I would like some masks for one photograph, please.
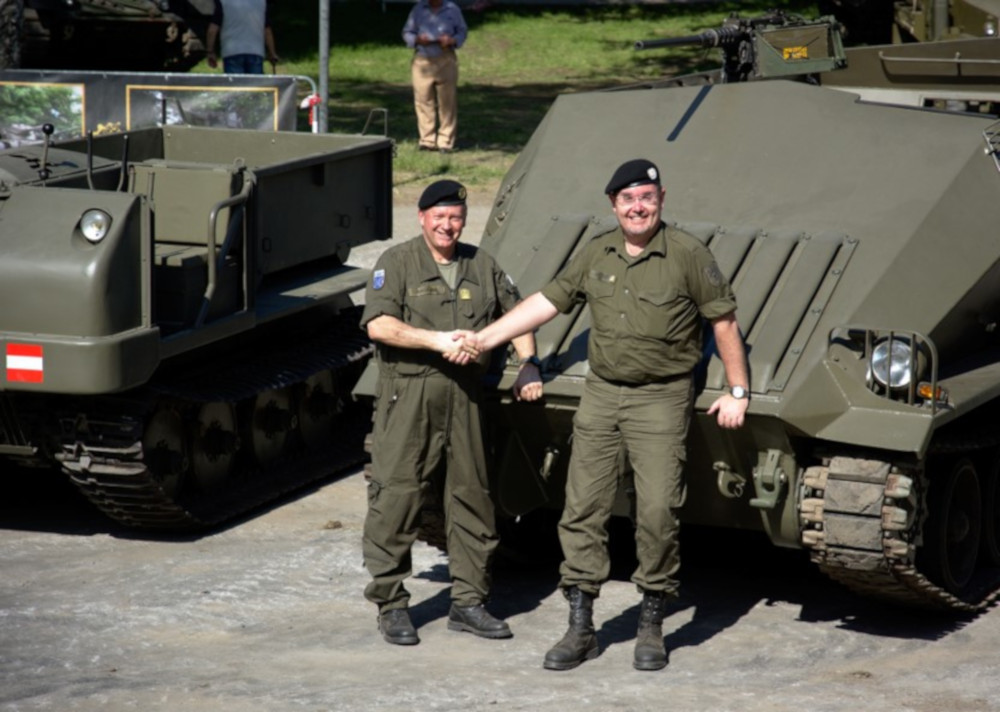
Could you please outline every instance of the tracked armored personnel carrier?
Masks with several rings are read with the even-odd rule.
[[[365,420],[351,409],[349,392],[372,349],[358,326],[351,293],[363,287],[369,272],[346,265],[351,247],[391,236],[392,142],[376,137],[172,127],[0,151],[0,354],[0,467],[11,476],[30,476],[30,470],[10,466],[60,466],[91,501],[113,519],[133,528],[190,529],[214,524],[362,458]]]
[[[151,71],[187,71],[204,57],[204,36],[212,10],[212,0],[0,0],[0,69],[21,67],[88,70]]]
[[[481,242],[529,294],[544,286],[585,243],[615,226],[602,186],[621,161],[644,156],[661,166],[666,194],[665,216],[706,243],[735,288],[750,366],[751,398],[746,426],[724,432],[705,411],[726,385],[720,361],[708,344],[701,367],[687,459],[688,499],[680,514],[688,522],[764,532],[776,546],[805,549],[824,573],[863,594],[903,604],[968,612],[987,606],[1000,586],[1000,236],[1000,72],[995,39],[842,50],[834,23],[771,17],[751,22],[734,18],[723,28],[685,41],[726,50],[723,71],[608,91],[559,96],[503,181]],[[545,406],[511,402],[504,394],[515,369],[505,370],[492,412],[498,463],[493,490],[501,512],[510,517],[561,504],[573,420],[587,370],[588,310],[583,308],[547,323],[536,333],[546,387]],[[624,463],[617,515],[630,514],[628,465]]]

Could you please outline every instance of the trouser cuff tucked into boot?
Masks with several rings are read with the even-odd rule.
[[[570,604],[569,627],[563,638],[546,653],[543,665],[545,669],[560,670],[568,670],[579,666],[582,662],[596,658],[600,651],[592,619],[594,597],[575,587],[563,591]]]
[[[667,664],[667,657],[663,639],[662,624],[669,598],[663,591],[645,591],[640,611],[633,665],[637,670],[658,670],[664,668]]]

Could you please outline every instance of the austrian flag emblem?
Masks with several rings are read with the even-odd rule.
[[[10,343],[6,344],[6,378],[8,383],[42,383],[44,379],[43,358],[43,349],[41,345]]]

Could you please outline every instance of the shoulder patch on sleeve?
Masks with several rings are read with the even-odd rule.
[[[383,269],[374,270],[372,284],[374,290],[380,290],[384,286],[385,282],[385,270]]]
[[[716,262],[712,260],[711,264],[704,268],[704,273],[706,278],[712,286],[719,287],[724,283],[725,279]]]

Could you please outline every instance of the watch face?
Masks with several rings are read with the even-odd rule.
[[[733,386],[730,391],[732,396],[737,399],[742,399],[747,397],[747,390],[741,386]]]

